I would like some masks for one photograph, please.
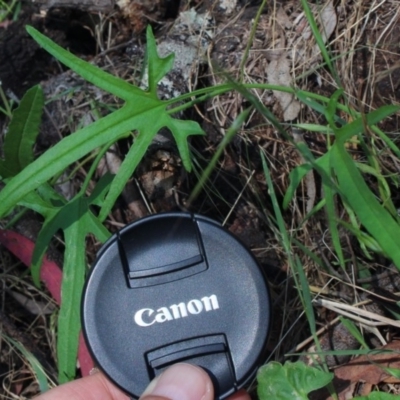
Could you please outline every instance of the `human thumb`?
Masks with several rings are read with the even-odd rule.
[[[180,363],[172,366],[166,370],[152,381],[141,396],[139,400],[213,400],[214,392],[212,382],[209,376],[202,368],[189,364]]]

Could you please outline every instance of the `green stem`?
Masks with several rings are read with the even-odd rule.
[[[239,67],[240,72],[240,76],[239,81],[243,83],[244,73],[244,69],[246,62],[248,58],[250,49],[253,43],[254,38],[260,18],[267,1],[263,0],[259,8],[256,16],[253,23],[249,38],[245,49],[244,54]]]
[[[250,108],[242,112],[235,120],[224,136],[217,150],[214,154],[211,160],[208,164],[207,167],[203,173],[191,194],[187,202],[187,207],[191,206],[190,205],[197,196],[205,184],[207,180],[214,168],[219,158],[226,147],[240,128],[245,121],[250,111]]]
[[[237,90],[239,88],[248,89],[252,89],[275,90],[296,95],[299,91],[291,87],[285,86],[266,84],[248,84],[228,83],[206,88],[204,88],[185,94],[173,99],[166,101],[167,106],[183,102],[190,98],[194,98],[192,101],[186,102],[168,110],[169,115],[188,109],[193,105],[212,97],[223,94],[230,91]],[[318,94],[305,91],[300,91],[303,95],[315,100],[325,103],[329,103],[330,98]],[[349,114],[349,107],[338,103],[337,108]]]
[[[95,172],[100,161],[110,147],[114,142],[113,141],[103,146],[96,156],[96,157],[91,166],[82,185],[80,192],[80,194],[84,194],[86,191],[92,177]]]

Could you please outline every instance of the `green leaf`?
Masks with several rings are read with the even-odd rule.
[[[299,90],[297,91],[296,92],[296,97],[303,103],[314,110],[323,115],[324,115],[326,108],[326,106],[311,98],[309,93]],[[336,115],[334,117],[335,122],[343,126],[347,123],[346,122],[343,118],[341,118]],[[338,108],[344,111],[344,110],[348,111],[346,107],[340,104],[338,104]],[[328,104],[330,99],[327,99]]]
[[[61,384],[74,379],[76,371],[76,363],[78,348],[80,327],[80,301],[85,278],[86,267],[85,246],[85,227],[81,224],[85,222],[87,218],[81,216],[80,202],[76,202],[74,208],[70,212],[70,217],[74,222],[64,229],[65,249],[63,275],[61,291],[61,307],[58,319],[58,329],[57,352],[59,375],[59,383]]]
[[[399,368],[387,367],[382,367],[383,370],[387,373],[391,375],[397,379],[400,379],[400,370]]]
[[[289,185],[284,197],[283,202],[283,208],[286,210],[288,207],[294,196],[298,186],[303,178],[305,177],[308,172],[312,170],[311,164],[307,163],[299,166],[293,169],[289,174]]]
[[[187,121],[170,118],[165,121],[165,126],[169,128],[177,144],[178,149],[183,163],[187,171],[191,172],[191,161],[189,148],[188,143],[188,137],[191,135],[205,135],[205,133],[197,122],[191,121]]]
[[[199,180],[192,192],[187,202],[189,205],[196,198],[198,194],[205,185],[211,173],[214,169],[221,155],[225,149],[245,122],[252,108],[248,108],[241,112],[237,118],[233,122],[230,128],[226,132],[222,140]]]
[[[258,387],[257,392],[260,400],[308,400],[308,393],[323,387],[330,383],[333,377],[333,373],[328,373],[312,367],[307,366],[301,362],[286,362],[283,366],[277,362],[272,362],[260,368],[257,375]]]
[[[65,240],[65,251],[62,286],[61,307],[58,322],[58,334],[57,349],[59,372],[59,379],[60,383],[66,382],[75,378],[76,362],[78,347],[79,333],[81,329],[80,318],[80,305],[86,272],[85,239],[88,234],[92,233],[101,241],[107,240],[110,235],[97,218],[90,211],[90,201],[82,197],[78,197],[75,201],[72,201],[62,208],[60,222],[63,227]],[[92,197],[92,201],[97,200]]]
[[[354,323],[354,322],[348,319],[341,316],[339,316],[339,318],[341,322],[347,329],[352,335],[365,349],[369,349],[369,347],[365,341],[363,336],[362,334]]]
[[[100,207],[101,207],[102,204],[104,200],[106,194],[113,179],[113,175],[108,172],[104,175],[103,175],[96,185],[89,197],[89,200],[90,204],[96,205]]]
[[[361,172],[370,174],[374,176],[377,180],[379,184],[380,194],[383,204],[388,211],[393,215],[391,216],[397,217],[397,211],[391,199],[391,193],[389,185],[384,177],[379,170],[379,166],[373,167],[367,164],[361,163],[356,162],[357,167]]]
[[[396,395],[383,392],[378,392],[374,391],[376,392],[372,392],[367,396],[356,397],[355,399],[358,400],[397,400],[399,399],[399,395]]]
[[[289,175],[290,183],[287,191],[285,194],[283,204],[285,210],[292,199],[299,184],[306,174],[313,168],[308,162],[307,164],[300,165],[300,166],[291,171]],[[361,117],[341,128],[336,130],[336,133],[340,139],[340,140],[344,142],[352,137],[364,132],[365,126],[363,119]],[[380,122],[384,118],[398,111],[400,108],[399,106],[390,105],[388,106],[384,106],[366,115],[365,116],[365,122],[368,126],[372,126],[374,129],[374,125]],[[316,160],[316,165],[328,173],[329,171],[329,164],[330,150],[325,154]],[[317,111],[324,113],[326,109],[321,104]],[[306,100],[306,94],[302,92],[300,96],[305,103]]]
[[[325,116],[331,129],[334,131],[338,130],[337,129],[334,119],[337,110],[337,106],[339,102],[339,99],[343,93],[343,89],[337,89],[332,95],[325,110]]]
[[[366,126],[372,126],[377,124],[387,117],[395,113],[400,110],[400,106],[390,105],[386,105],[388,106],[383,106],[378,109],[373,111],[370,113],[365,115],[364,118],[361,116],[352,122],[347,124],[335,132],[337,139],[342,143],[343,143],[350,138],[364,132]]]
[[[291,244],[289,234],[286,228],[285,223],[274,188],[271,175],[268,167],[266,158],[263,152],[260,151],[262,162],[264,175],[266,180],[276,219],[278,228],[281,235],[282,244],[289,259],[290,265],[294,265],[294,258],[292,254],[291,248]]]
[[[149,28],[147,32],[149,52],[148,64],[149,76],[149,89],[154,92],[147,92],[105,72],[98,68],[74,56],[31,27],[27,27],[28,31],[37,42],[51,54],[84,78],[95,85],[125,100],[126,104],[121,108],[67,137],[45,153],[8,182],[0,194],[0,216],[5,214],[28,194],[65,169],[71,164],[95,149],[109,143],[114,142],[127,135],[132,131],[139,131],[139,135],[133,144],[128,159],[131,164],[125,164],[111,185],[101,212],[102,220],[108,214],[134,169],[141,159],[148,145],[161,128],[166,127],[170,129],[177,143],[184,166],[190,171],[191,165],[187,139],[189,135],[205,134],[199,124],[192,121],[182,121],[173,119],[167,109],[171,102],[159,100],[155,91],[157,82],[172,64],[172,56],[162,59],[156,54],[154,37]]]
[[[34,191],[25,196],[23,200],[17,204],[25,207],[30,209],[40,214],[45,217],[48,217],[53,211],[53,205],[47,201],[35,191]]]
[[[370,235],[360,229],[359,224],[360,225],[358,221],[353,224],[353,217],[356,218],[354,211],[350,207],[346,205],[346,210],[348,210],[350,220],[351,220],[352,224],[347,223],[341,220],[338,222],[356,237],[359,243],[360,247],[364,254],[367,259],[372,260],[373,258],[368,250],[370,250],[377,254],[384,254],[382,249],[374,238]]]
[[[26,26],[26,30],[41,47],[55,57],[62,63],[76,72],[86,80],[92,83],[102,89],[109,92],[118,97],[127,101],[132,97],[132,90],[138,96],[142,97],[143,102],[147,99],[151,100],[149,95],[144,91],[119,78],[105,72],[101,69],[76,57],[66,50],[56,44],[50,39],[31,26]]]
[[[323,181],[323,192],[326,203],[326,209],[329,228],[331,234],[331,238],[334,249],[339,261],[341,268],[345,271],[345,264],[344,257],[340,241],[340,237],[338,228],[337,224],[337,220],[335,206],[335,192],[327,185]]]
[[[400,268],[400,226],[378,201],[368,187],[352,159],[345,149],[341,141],[336,141],[330,152],[331,160],[331,164],[337,177],[339,185],[346,201],[354,211],[361,223],[371,234],[381,247],[388,257],[390,257],[398,268]]]
[[[148,68],[149,92],[153,94],[157,98],[157,83],[172,69],[174,61],[174,54],[171,54],[164,58],[160,58],[158,55],[154,38],[151,27],[149,24],[146,31],[147,46],[146,50],[147,54],[147,59],[150,60]]]
[[[33,146],[38,135],[44,103],[44,97],[43,92],[40,86],[36,85],[27,91],[23,97],[17,109],[13,112],[13,116],[4,141],[4,160],[0,160],[0,175],[4,178],[15,176],[34,160]]]
[[[176,120],[167,115],[161,113],[153,126],[150,126],[146,118],[137,119],[137,127],[140,133],[136,138],[134,144],[129,151],[121,165],[117,175],[112,182],[110,190],[105,199],[99,216],[100,220],[104,221],[115,202],[117,197],[122,191],[125,186],[127,181],[132,175],[137,166],[146,152],[158,130],[164,127],[168,127],[175,139],[180,153],[183,164],[188,171],[191,171],[191,164],[189,151],[187,137],[194,134],[200,135],[205,134],[197,122]]]
[[[45,220],[37,240],[32,259],[32,274],[35,283],[39,284],[40,267],[46,248],[57,231],[63,230],[65,242],[65,252],[61,293],[61,307],[58,322],[58,331],[57,350],[60,384],[75,378],[76,364],[80,326],[80,303],[86,272],[85,247],[85,239],[88,234],[94,234],[102,243],[109,238],[110,234],[93,213],[90,207],[93,204],[100,204],[113,176],[106,174],[98,183],[89,198],[80,193],[68,203],[64,200],[60,205],[60,199],[53,189],[47,186],[41,189],[44,199],[36,193],[29,199],[33,204],[26,201],[25,205],[33,209],[37,206],[33,203],[39,197],[41,201],[48,205],[44,210]],[[50,200],[57,200],[56,205],[48,206]]]
[[[95,85],[125,100],[124,106],[90,125],[68,136],[8,181],[5,187],[0,194],[0,215],[3,215],[14,206],[19,203],[42,214],[45,220],[37,241],[33,256],[32,275],[38,285],[41,261],[48,245],[55,233],[60,230],[64,232],[65,246],[65,255],[62,288],[62,302],[59,318],[57,350],[58,354],[60,383],[74,378],[80,325],[79,314],[79,304],[86,270],[85,253],[85,238],[90,232],[104,242],[110,235],[100,221],[105,218],[160,128],[167,127],[175,138],[184,166],[190,171],[191,161],[187,140],[189,135],[204,134],[197,122],[176,120],[170,116],[171,111],[167,110],[174,101],[160,101],[157,96],[157,83],[172,67],[173,55],[163,58],[158,57],[154,37],[149,27],[147,31],[149,90],[144,91],[72,55],[29,26],[28,31],[38,43],[67,66]],[[70,165],[97,148],[103,148],[134,131],[138,132],[136,138],[118,173],[114,179],[109,175],[102,179],[88,198],[81,192],[68,203],[58,195],[46,182],[63,171]],[[100,216],[96,218],[91,209],[91,205],[102,206]],[[41,102],[32,100],[36,105]]]
[[[47,376],[43,367],[34,355],[29,351],[19,342],[7,336],[3,333],[1,333],[2,338],[9,342],[12,345],[26,358],[30,365],[35,375],[39,385],[40,392],[43,393],[49,390],[49,384]]]
[[[325,62],[329,69],[337,84],[340,85],[340,79],[335,68],[324,42],[324,40],[318,28],[317,24],[307,0],[301,0],[305,15],[309,23],[313,36],[315,39],[319,49]],[[322,23],[322,30],[324,27]]]
[[[298,124],[293,124],[294,127],[308,131],[313,132],[324,133],[329,135],[333,135],[333,133],[332,129],[328,126],[310,123],[302,123]]]

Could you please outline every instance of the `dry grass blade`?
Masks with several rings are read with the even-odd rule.
[[[345,304],[323,299],[315,299],[314,304],[324,307],[333,311],[340,315],[346,316],[356,321],[366,325],[375,326],[381,326],[388,325],[399,328],[400,326],[400,321],[393,320],[389,318],[362,309],[355,305],[354,306]]]

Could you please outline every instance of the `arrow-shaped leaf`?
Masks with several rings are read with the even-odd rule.
[[[74,56],[31,27],[27,27],[28,31],[41,46],[58,59],[93,84],[125,100],[126,104],[120,109],[67,137],[50,149],[11,180],[7,184],[0,194],[0,216],[5,214],[28,194],[39,187],[55,175],[60,173],[71,164],[95,149],[111,142],[116,141],[131,131],[139,131],[139,135],[133,144],[126,162],[111,187],[101,213],[101,218],[105,218],[135,168],[140,161],[152,139],[162,127],[169,127],[176,141],[185,167],[189,170],[191,166],[187,140],[188,135],[204,134],[198,123],[191,121],[184,121],[174,120],[169,114],[167,107],[170,103],[158,99],[156,93],[157,82],[172,66],[173,57],[169,56],[163,59],[157,56],[154,37],[150,27],[147,32],[148,49],[149,92],[144,91]]]

